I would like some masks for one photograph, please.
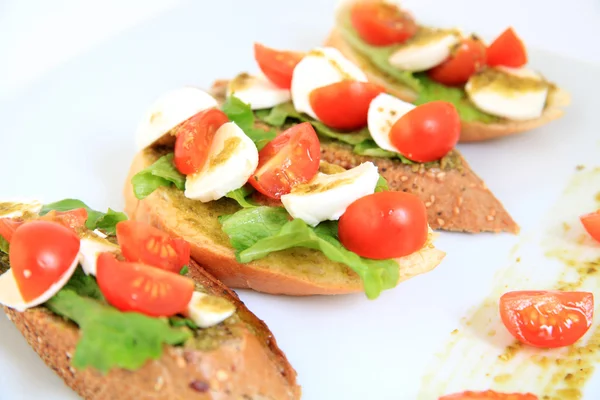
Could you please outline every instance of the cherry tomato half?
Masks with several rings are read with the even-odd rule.
[[[83,208],[76,209],[67,211],[59,211],[53,210],[44,215],[40,219],[54,222],[58,223],[72,230],[77,233],[84,227],[88,218],[87,210]]]
[[[528,61],[526,49],[522,41],[516,34],[512,28],[508,28],[497,38],[491,43],[487,50],[487,64],[492,66],[523,67]]]
[[[311,180],[318,171],[320,160],[320,144],[316,132],[310,123],[306,122],[289,128],[266,145],[259,153],[259,163],[257,169],[248,182],[260,192],[271,198],[278,199],[283,195],[289,193],[294,186]]]
[[[132,262],[137,262],[160,268],[164,270],[179,273],[183,266],[189,264],[190,260],[190,244],[186,241],[179,238],[175,238],[155,227],[143,222],[130,220],[119,222],[116,226],[116,231],[117,239],[126,260]]]
[[[504,294],[500,299],[499,307],[502,320],[509,332],[520,341],[531,346],[546,348],[553,348],[571,345],[583,336],[592,324],[594,303],[593,294],[588,292],[534,291],[512,291]]]
[[[229,121],[227,116],[221,111],[215,108],[212,108],[198,113],[175,128],[177,135],[174,151],[174,163],[179,172],[185,175],[189,175],[194,173],[201,169],[206,161],[215,134],[220,127]]]
[[[419,162],[428,162],[438,160],[447,154],[455,146],[459,139],[461,125],[458,113],[452,104],[444,101],[433,101],[419,106],[404,114],[392,127],[390,134],[391,141],[401,154],[411,160]]]
[[[341,217],[339,221],[338,233],[340,240],[345,247],[363,257],[378,259],[396,258],[411,254],[422,248],[426,241],[428,236],[427,214],[425,205],[417,196],[403,192],[384,191],[372,194],[359,199],[352,203]]]
[[[259,67],[265,76],[273,83],[277,86],[284,89],[290,89],[291,85],[294,68],[304,56],[302,53],[289,51],[280,51],[269,48],[261,44],[254,43],[254,55]]]
[[[580,219],[585,229],[595,240],[600,241],[600,210],[593,213],[591,213],[581,216]]]
[[[369,106],[372,100],[379,94],[384,92],[383,88],[375,84],[367,82],[349,81],[342,81],[316,89],[311,92],[309,97],[311,106],[320,120],[327,125],[333,128],[343,130],[354,130],[359,129],[367,125],[367,118]]]
[[[186,277],[139,263],[124,262],[118,261],[113,253],[101,253],[98,258],[96,278],[101,291],[109,303],[121,311],[132,311],[155,317],[170,316],[183,312],[191,300],[194,289],[194,284],[192,280]]]
[[[351,23],[361,38],[369,44],[376,46],[385,46],[404,42],[413,36],[417,31],[418,27],[411,15],[401,9],[397,6],[382,1],[378,2],[359,2],[352,6],[350,13]]]
[[[80,247],[79,237],[70,229],[55,222],[36,220],[25,223],[19,227],[13,234],[9,251],[9,259],[20,293],[25,301],[34,300],[43,294],[67,272],[77,258]]]
[[[454,50],[449,58],[441,64],[435,67],[429,71],[429,76],[436,81],[449,86],[465,84],[472,75],[483,67],[486,63],[486,50],[485,46],[479,39],[473,38],[468,38],[463,40]]]
[[[477,392],[473,391],[467,391],[460,393],[453,394],[440,397],[439,400],[538,400],[538,397],[536,395],[529,393],[521,394],[523,393],[501,393],[491,390],[481,391]]]
[[[6,241],[10,243],[13,235],[16,229],[24,223],[22,220],[13,218],[0,218],[0,234]]]

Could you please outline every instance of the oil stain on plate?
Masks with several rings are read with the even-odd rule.
[[[582,399],[585,385],[592,376],[596,363],[600,362],[600,245],[587,235],[579,220],[579,215],[600,209],[600,168],[578,170],[559,200],[544,219],[544,225],[540,230],[524,236],[511,254],[511,265],[497,274],[491,292],[480,305],[462,319],[459,327],[451,333],[448,343],[442,347],[430,364],[422,381],[418,400],[433,400],[443,395],[470,390],[483,390],[492,389],[499,392],[534,393],[542,400],[561,400]],[[582,339],[570,347],[544,350],[521,345],[508,333],[500,319],[498,308],[498,302],[501,295],[510,290],[539,290],[543,289],[591,291],[595,298],[595,319],[591,328]]]

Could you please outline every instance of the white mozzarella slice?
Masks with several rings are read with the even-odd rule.
[[[96,276],[97,259],[99,254],[103,252],[117,252],[120,247],[103,238],[90,236],[82,238],[80,242],[80,261],[83,271],[88,275]]]
[[[368,112],[368,129],[373,139],[380,148],[390,151],[397,152],[399,151],[392,143],[390,139],[391,128],[403,115],[415,108],[413,104],[406,102],[386,93],[382,93],[377,96],[370,104]]]
[[[21,217],[26,213],[31,213],[38,214],[42,207],[42,203],[40,201],[32,199],[9,199],[11,200],[0,201],[0,218],[17,218]]]
[[[15,310],[21,312],[44,303],[54,296],[58,291],[64,287],[74,272],[79,263],[79,257],[76,257],[66,272],[61,276],[59,280],[53,284],[41,295],[37,298],[27,303],[23,298],[19,290],[12,268],[10,269],[0,276],[0,305],[2,305]]]
[[[252,140],[233,122],[228,122],[221,126],[216,132],[205,164],[200,171],[192,175],[187,175],[185,197],[206,202],[217,200],[223,197],[229,192],[243,186],[258,167],[258,151]]]
[[[192,87],[183,87],[166,93],[160,97],[151,105],[138,125],[136,133],[136,143],[138,150],[148,147],[161,138],[175,127],[201,111],[218,106],[217,102],[211,95],[200,89]]]
[[[236,310],[235,306],[230,302],[223,298],[198,292],[194,292],[186,311],[186,316],[192,320],[197,325],[201,328],[207,328],[219,324],[234,314]]]
[[[426,28],[422,28],[415,36],[400,47],[389,57],[389,63],[394,66],[402,70],[415,72],[428,70],[440,64],[450,56],[452,48],[460,41],[460,37],[457,31],[437,30]]]
[[[372,162],[366,162],[346,171],[330,175],[319,173],[309,182],[295,187],[290,194],[283,195],[280,200],[292,217],[301,219],[311,226],[316,226],[319,222],[327,220],[338,220],[352,202],[360,198],[373,193],[379,178],[377,167]]]
[[[466,84],[465,89],[471,101],[480,109],[491,114],[513,120],[527,120],[540,117],[544,109],[549,89],[549,85],[540,75],[533,71],[524,69],[502,68],[489,68],[472,76]]]
[[[293,72],[291,88],[292,99],[295,107],[298,112],[305,113],[314,118],[318,119],[310,103],[310,93],[315,89],[345,80],[350,80],[366,82],[367,78],[363,71],[342,55],[340,51],[334,48],[328,47],[312,49],[296,66]]]
[[[250,105],[252,110],[271,108],[291,100],[291,95],[290,90],[280,88],[267,79],[264,75],[260,75],[252,76],[244,72],[229,82],[227,95],[236,97],[245,103]]]

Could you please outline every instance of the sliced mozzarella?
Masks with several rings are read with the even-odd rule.
[[[27,303],[23,298],[20,292],[11,267],[10,269],[0,276],[0,304],[9,308],[15,309],[17,311],[22,312],[29,308],[37,306],[44,303],[54,296],[58,291],[64,287],[74,272],[79,263],[79,259],[77,256],[66,272],[61,276],[59,280],[53,284],[41,295],[37,298]]]
[[[14,199],[0,202],[0,218],[17,218],[21,217],[26,213],[33,213],[38,214],[42,207],[42,203],[40,201],[32,199]]]
[[[235,306],[230,302],[223,298],[198,292],[194,292],[186,311],[186,316],[192,320],[197,325],[201,328],[207,328],[219,324],[234,314],[236,310]]]
[[[263,75],[252,76],[246,73],[242,73],[229,82],[227,93],[228,96],[235,96],[245,103],[250,105],[252,110],[271,108],[288,101],[292,98],[289,90],[280,88],[272,83]]]
[[[136,144],[139,150],[149,146],[161,138],[175,127],[201,111],[218,106],[217,101],[210,95],[204,91],[193,87],[183,87],[166,93],[160,97],[151,105],[138,125],[136,133]]]
[[[301,219],[311,226],[315,226],[320,222],[326,220],[338,220],[352,202],[360,198],[373,193],[379,178],[377,167],[372,162],[366,162],[358,166],[346,171],[330,175],[319,173],[309,182],[295,187],[290,194],[283,195],[280,200],[292,217]]]
[[[391,127],[405,114],[416,107],[412,104],[401,100],[389,94],[382,93],[377,96],[370,104],[368,112],[368,129],[373,139],[380,148],[390,151],[397,152],[399,151],[392,143],[390,139]]]
[[[550,85],[538,74],[531,70],[507,68],[488,68],[472,76],[466,84],[465,89],[471,101],[480,109],[491,114],[513,120],[526,120],[540,117],[543,113]]]
[[[292,99],[295,107],[298,112],[305,113],[314,118],[318,119],[310,103],[310,93],[315,89],[345,80],[350,80],[366,82],[367,78],[363,71],[342,55],[340,51],[334,48],[328,47],[312,49],[296,66],[293,72],[291,88]]]
[[[90,235],[90,236],[82,238],[80,242],[80,261],[83,271],[88,275],[96,275],[97,259],[99,254],[103,252],[117,252],[120,247],[101,237],[94,237]]]
[[[252,140],[233,121],[220,126],[215,135],[208,156],[207,161],[201,170],[194,174],[187,176],[185,196],[189,198],[206,202],[222,198],[229,192],[243,186],[258,167],[258,151]]]
[[[402,70],[417,72],[427,70],[440,64],[450,56],[452,47],[456,45],[460,40],[458,32],[450,30],[438,30],[427,28],[421,28],[414,37],[398,48],[389,58],[389,63],[394,66]]]

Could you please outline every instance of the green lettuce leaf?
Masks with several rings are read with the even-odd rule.
[[[86,227],[91,230],[99,229],[108,234],[114,234],[116,230],[116,224],[121,221],[127,220],[127,216],[121,212],[117,212],[109,208],[107,212],[103,213],[92,209],[83,202],[76,199],[64,199],[50,204],[44,205],[40,211],[40,215],[42,216],[53,210],[61,212],[68,211],[75,209],[82,208],[86,209],[88,214],[88,218],[86,222]]]
[[[378,146],[374,140],[369,139],[362,142],[354,146],[353,151],[357,154],[371,157],[392,158],[390,159],[396,158],[400,160],[403,164],[412,164],[416,163],[412,161],[400,154],[382,149]]]
[[[376,299],[383,290],[391,289],[397,285],[399,278],[399,270],[397,262],[393,260],[371,260],[362,258],[356,254],[344,248],[337,238],[337,222],[323,222],[313,229],[300,219],[290,221],[287,213],[284,209],[269,207],[257,207],[252,209],[245,209],[221,219],[223,230],[230,238],[231,244],[235,248],[238,261],[246,263],[262,258],[273,252],[295,247],[303,247],[321,251],[328,259],[345,264],[359,275],[363,281],[365,293],[369,299]]]
[[[375,192],[379,192],[388,191],[389,189],[388,183],[386,179],[382,176],[380,175],[375,188]]]
[[[184,276],[188,274],[189,270],[189,267],[186,265],[184,265],[180,271],[180,275],[184,275]]]
[[[199,327],[190,319],[178,316],[174,316],[169,318],[169,322],[172,327],[186,327],[190,329],[195,330],[199,329]]]
[[[121,312],[92,298],[79,295],[75,290],[65,288],[60,291],[45,304],[51,311],[72,321],[80,327],[80,337],[72,361],[74,367],[80,369],[92,367],[103,373],[107,373],[111,368],[121,368],[129,370],[137,370],[150,360],[156,360],[162,356],[164,344],[175,345],[184,343],[191,335],[190,330],[170,327],[168,320],[149,317],[138,313],[130,312]]]
[[[72,276],[67,283],[63,288],[63,290],[72,290],[80,296],[91,298],[101,302],[105,302],[105,299],[94,277],[85,273],[81,267],[78,267],[75,271]]]
[[[222,106],[222,111],[228,116],[229,120],[235,122],[255,144],[259,152],[265,145],[276,137],[276,132],[273,130],[266,130],[255,127],[255,116],[250,106],[234,96],[229,96]]]
[[[6,240],[1,236],[0,237],[0,252],[7,254],[9,253],[9,242]]]
[[[144,199],[161,186],[169,186],[174,185],[181,190],[185,189],[186,177],[177,170],[173,162],[174,153],[169,153],[156,161],[151,165],[136,174],[131,181],[136,198],[140,199]]]
[[[226,197],[235,200],[241,207],[246,208],[255,207],[258,205],[253,201],[246,198],[255,191],[254,190],[251,185],[245,185],[245,186],[227,193]]]

